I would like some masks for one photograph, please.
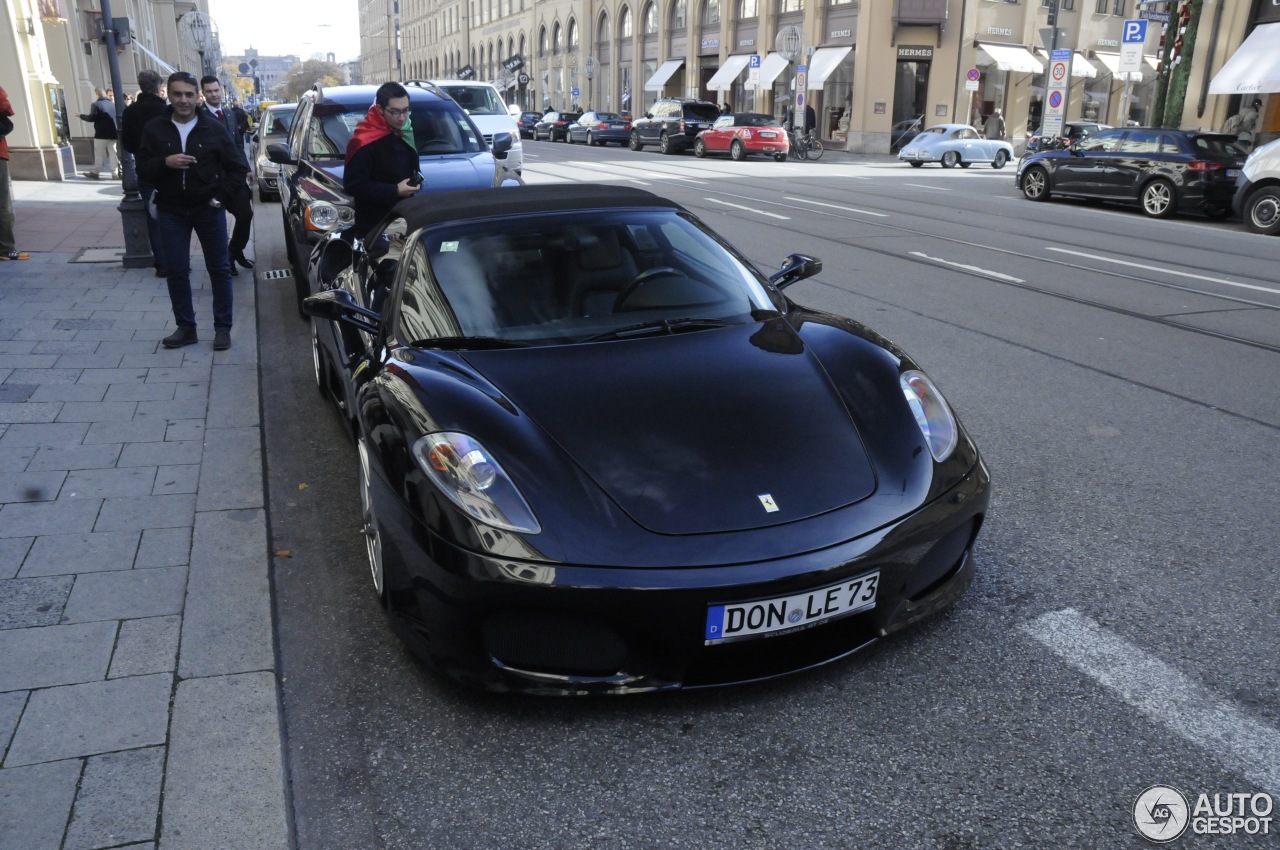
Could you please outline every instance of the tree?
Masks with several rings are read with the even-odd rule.
[[[240,77],[239,73],[238,62],[226,61],[222,63],[222,70],[232,86],[232,91],[228,93],[232,98],[243,103],[253,92],[253,82],[251,78]]]
[[[317,83],[322,86],[335,86],[341,84],[341,71],[335,63],[314,59],[309,59],[293,66],[288,73],[288,79],[284,87],[284,93],[287,100],[296,101],[304,93]]]

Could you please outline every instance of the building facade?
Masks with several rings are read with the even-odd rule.
[[[1041,122],[1049,46],[1073,50],[1065,118],[1115,124],[1151,121],[1157,95],[1163,18],[1177,19],[1178,2],[1139,5],[1139,0],[1056,0],[1056,27],[1049,27],[1050,0],[375,0],[361,8],[361,77],[368,82],[473,76],[509,89],[509,101],[534,110],[584,108],[642,113],[661,95],[698,98],[778,115],[794,101],[798,72],[803,65],[806,101],[818,111],[818,131],[830,146],[861,152],[887,152],[893,125],[919,118],[925,126],[948,121],[982,123],[999,107],[1010,139],[1017,145]],[[1189,60],[1211,77],[1238,46],[1261,15],[1280,9],[1280,0],[1193,0],[1203,4],[1201,47]],[[1149,16],[1140,71],[1119,71],[1124,21]],[[1183,126],[1219,127],[1232,107],[1222,97],[1212,96],[1183,116]],[[799,29],[799,55],[792,61],[779,48],[779,33],[792,33]],[[515,74],[504,74],[504,64],[516,56],[522,64]],[[1188,102],[1207,86],[1206,79],[1194,83]]]

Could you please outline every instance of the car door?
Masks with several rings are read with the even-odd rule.
[[[1104,175],[1102,188],[1099,194],[1108,197],[1137,200],[1140,188],[1146,181],[1149,175],[1167,168],[1165,162],[1170,156],[1160,154],[1160,131],[1138,128],[1126,131],[1115,153],[1110,159],[1110,167]]]
[[[984,157],[983,152],[979,144],[980,140],[976,131],[968,127],[964,127],[954,130],[949,136],[949,143],[943,150],[955,150],[959,152],[964,162],[981,161]]]
[[[705,130],[701,135],[705,146],[708,151],[722,152],[727,151],[734,134],[732,130],[735,118],[731,115],[726,115],[718,118],[710,129]]]
[[[1056,166],[1053,175],[1053,187],[1055,191],[1095,196],[1106,196],[1110,190],[1106,188],[1114,167],[1112,162],[1123,135],[1122,130],[1102,132],[1073,145],[1065,151],[1051,155]]]

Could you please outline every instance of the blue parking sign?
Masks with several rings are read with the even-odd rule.
[[[1143,19],[1124,20],[1122,32],[1122,43],[1143,43],[1146,39],[1146,34],[1147,20]]]

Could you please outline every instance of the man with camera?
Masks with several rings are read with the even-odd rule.
[[[422,176],[418,170],[419,158],[410,130],[406,133],[411,111],[409,94],[399,83],[389,82],[380,86],[366,116],[356,127],[345,151],[344,188],[354,199],[354,233],[361,238],[391,210],[400,199],[412,196],[421,190]]]

